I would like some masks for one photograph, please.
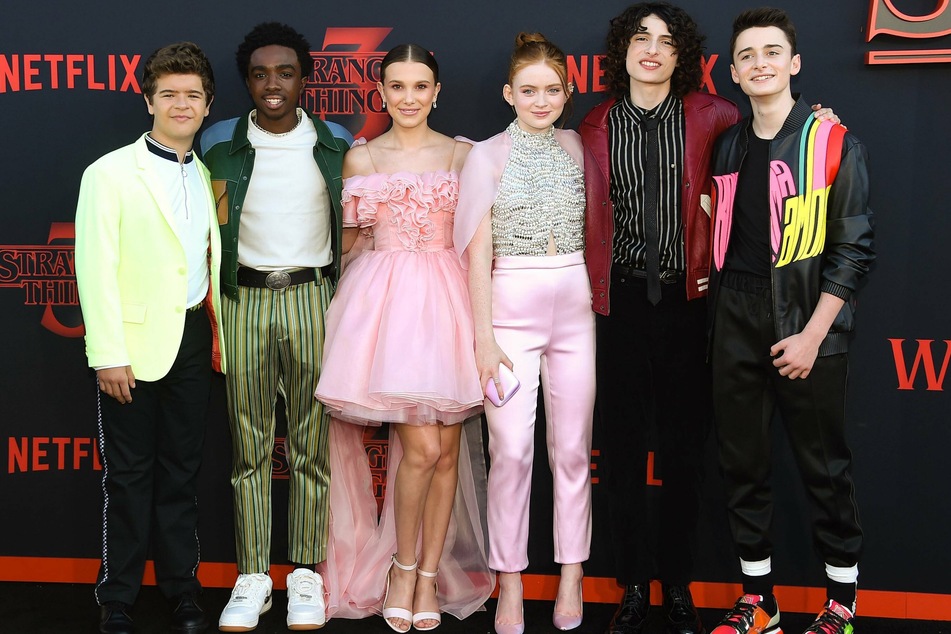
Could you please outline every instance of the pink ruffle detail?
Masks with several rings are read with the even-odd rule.
[[[454,212],[459,193],[458,178],[454,172],[428,172],[421,174],[399,172],[392,174],[375,174],[354,176],[345,180],[342,198],[344,208],[343,221],[345,226],[369,227],[377,223],[380,216],[385,215],[403,249],[410,251],[420,250],[422,244],[432,241],[437,236],[437,224],[429,217],[434,214]],[[381,215],[381,208],[387,210]]]

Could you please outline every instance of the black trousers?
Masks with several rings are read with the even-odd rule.
[[[99,444],[103,462],[103,551],[96,594],[99,604],[114,601],[133,604],[139,590],[151,541],[157,584],[167,597],[201,590],[196,575],[199,561],[197,483],[203,447],[211,382],[211,327],[204,309],[186,313],[184,334],[176,360],[166,376],[154,382],[137,380],[130,404],[123,404],[100,392]]]
[[[662,300],[656,306],[647,301],[646,280],[615,273],[611,281],[611,315],[597,317],[597,407],[604,483],[609,499],[609,519],[614,550],[617,581],[623,585],[642,583],[658,574],[665,584],[686,584],[691,580],[702,476],[702,453],[711,422],[710,375],[705,359],[706,300],[687,301],[684,282],[662,285]],[[656,455],[657,471],[662,480],[659,518],[649,518],[646,464],[651,424],[655,425],[658,444]],[[651,521],[659,522],[659,547],[650,543]]]
[[[715,309],[712,353],[714,406],[721,467],[724,478],[732,534],[739,557],[748,561],[761,561],[773,553],[771,534],[773,503],[770,479],[771,466],[770,425],[777,406],[811,505],[815,546],[826,563],[847,568],[859,562],[862,537],[851,472],[852,457],[845,438],[845,409],[848,360],[846,353],[818,358],[807,378],[791,380],[780,375],[768,350],[776,341],[769,280],[726,271],[723,278]]]

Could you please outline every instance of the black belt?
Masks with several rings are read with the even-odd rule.
[[[615,263],[612,266],[612,270],[624,276],[642,279],[647,279],[647,271],[628,266]],[[684,273],[673,269],[660,270],[659,277],[662,284],[673,284],[681,281],[684,277]]]
[[[187,312],[195,312],[199,310],[203,307],[204,303],[204,299],[196,304],[186,309]]]
[[[237,271],[237,285],[256,288],[268,288],[272,290],[283,290],[287,287],[311,282],[317,279],[316,268],[305,268],[292,271],[283,270],[271,271],[261,271],[247,267],[239,267]]]

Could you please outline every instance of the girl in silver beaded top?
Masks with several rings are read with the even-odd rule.
[[[494,627],[498,634],[521,634],[524,630],[520,571],[527,567],[528,517],[539,376],[545,396],[549,462],[553,473],[555,560],[563,566],[552,622],[561,630],[573,629],[582,623],[582,564],[589,556],[591,511],[589,462],[595,389],[594,370],[595,335],[589,283],[583,257],[585,201],[580,137],[576,133],[553,128],[572,99],[564,54],[540,34],[518,35],[503,96],[516,112],[516,119],[504,132],[473,147],[461,175],[454,238],[455,247],[469,270],[469,291],[476,331],[475,355],[483,385],[500,387],[500,364],[514,371],[522,388],[500,407],[486,401],[491,463],[488,486],[489,565],[500,573],[500,594]]]

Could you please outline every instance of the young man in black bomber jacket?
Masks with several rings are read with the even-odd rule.
[[[851,477],[851,455],[845,439],[845,405],[848,340],[854,326],[854,296],[874,259],[865,147],[840,125],[815,120],[805,102],[791,93],[790,79],[801,70],[794,26],[783,10],[765,8],[746,11],[736,18],[731,41],[731,75],[749,97],[753,114],[721,135],[714,152],[714,201],[710,307],[714,410],[732,534],[741,565],[744,594],[711,634],[778,634],[780,614],[773,592],[771,565],[770,421],[777,405],[812,506],[814,539],[826,566],[828,601],[806,633],[851,634],[862,536]]]

